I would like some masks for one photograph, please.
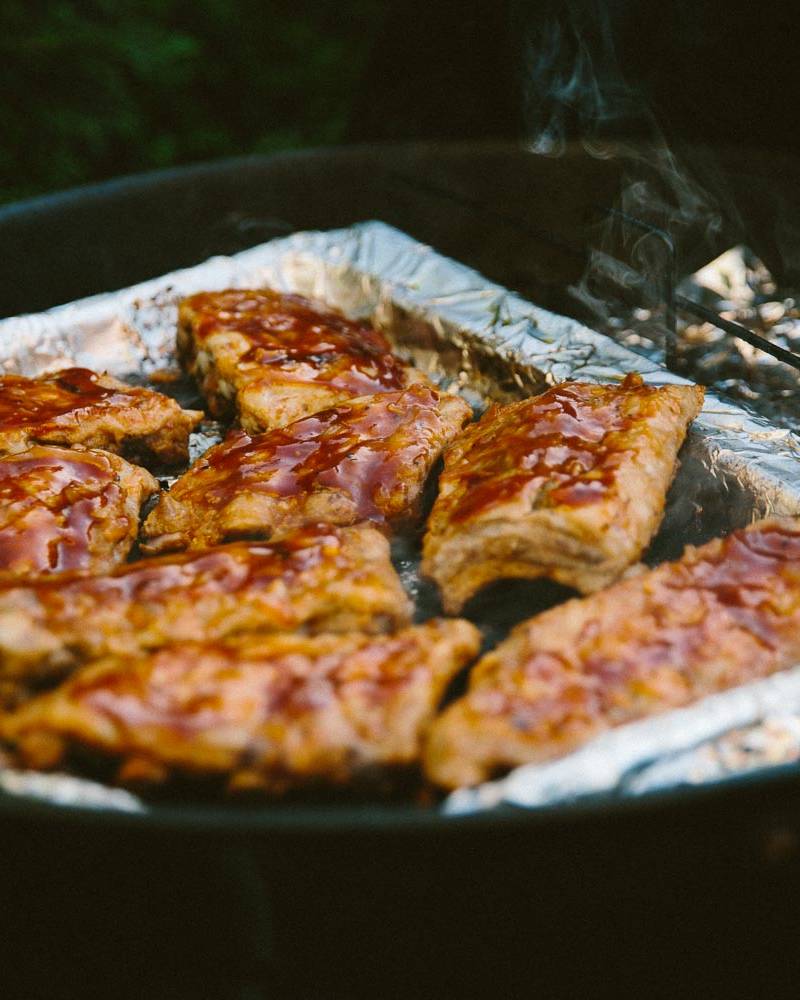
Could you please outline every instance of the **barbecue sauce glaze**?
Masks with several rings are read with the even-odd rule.
[[[298,532],[284,542],[271,544],[235,543],[197,552],[184,552],[125,564],[110,574],[90,577],[70,576],[23,585],[6,584],[0,587],[0,598],[7,589],[28,590],[56,621],[89,613],[93,606],[104,607],[117,602],[138,605],[132,612],[142,623],[159,614],[163,604],[174,597],[190,604],[227,595],[238,595],[243,599],[262,596],[277,607],[285,607],[288,624],[292,621],[291,584],[299,577],[327,563],[330,576],[348,571],[350,562],[342,554],[343,542],[337,533],[322,526],[313,526]]]
[[[441,486],[454,489],[449,501],[452,521],[465,521],[497,505],[516,499],[523,491],[531,494],[535,507],[580,506],[601,501],[613,490],[616,470],[624,452],[619,443],[619,435],[630,429],[632,421],[628,414],[633,396],[637,397],[637,419],[643,419],[642,401],[657,394],[658,388],[642,384],[641,376],[630,374],[619,387],[566,382],[534,397],[504,406],[491,406],[480,422],[469,429],[447,458]]]
[[[333,407],[279,429],[252,437],[241,431],[233,432],[223,443],[209,450],[169,492],[176,501],[192,497],[208,508],[222,507],[242,493],[263,493],[282,498],[301,497],[314,490],[329,489],[343,492],[352,501],[358,518],[381,522],[394,513],[392,499],[403,486],[403,478],[417,463],[424,463],[441,431],[437,392],[417,383],[401,393],[391,393]]]
[[[84,452],[53,448],[39,448],[0,460],[0,572],[26,572],[34,574],[88,569],[91,564],[92,532],[101,520],[102,529],[109,541],[118,541],[132,530],[131,518],[122,509],[116,471],[107,457],[97,452]]]
[[[300,296],[268,290],[233,289],[220,292],[199,293],[184,301],[181,309],[185,325],[187,316],[197,345],[201,345],[215,334],[233,333],[241,335],[249,345],[238,358],[237,367],[248,383],[262,375],[267,381],[323,382],[357,397],[400,389],[407,383],[404,366],[392,354],[387,339],[373,328],[317,306]]]
[[[155,395],[151,390],[135,387],[105,387],[97,382],[97,373],[81,368],[70,368],[50,375],[32,378],[11,374],[0,376],[0,430],[63,423],[64,419],[77,424],[85,411],[135,405],[134,398]]]

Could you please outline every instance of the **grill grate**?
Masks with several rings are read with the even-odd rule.
[[[684,369],[681,359],[677,319],[679,310],[711,325],[728,335],[737,338],[800,372],[800,354],[786,349],[740,323],[722,317],[716,311],[677,292],[676,288],[678,283],[676,246],[671,234],[662,228],[616,208],[594,205],[594,210],[601,216],[614,218],[630,226],[659,246],[663,255],[657,289],[652,281],[644,280],[634,269],[620,261],[615,262],[637,278],[635,283],[651,300],[659,303],[663,310],[664,344],[664,360],[667,368],[677,373]],[[392,177],[410,188],[466,207],[496,221],[513,227],[574,256],[585,259],[587,247],[581,247],[550,230],[539,227],[520,217],[499,210],[476,198],[446,189],[433,182],[409,176],[399,171],[389,171]]]

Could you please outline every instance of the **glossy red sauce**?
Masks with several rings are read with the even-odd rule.
[[[446,464],[443,480],[457,485],[451,499],[451,518],[456,521],[469,519],[496,505],[512,501],[528,488],[546,487],[547,493],[537,498],[537,506],[580,506],[603,500],[613,487],[617,468],[625,453],[617,446],[615,436],[629,429],[633,421],[627,414],[632,396],[653,396],[659,389],[643,385],[639,376],[628,376],[620,387],[588,385],[584,383],[565,383],[529,399],[503,407],[493,406],[476,426],[467,432],[469,439]]]
[[[243,492],[259,492],[283,498],[301,496],[321,488],[335,488],[350,496],[360,518],[382,520],[389,496],[401,485],[402,475],[410,476],[417,462],[426,461],[441,430],[437,393],[424,386],[414,385],[403,393],[387,394],[363,402],[331,408],[282,428],[252,438],[243,432],[234,433],[224,443],[209,450],[170,492],[177,501],[198,494],[206,507],[221,507]]]
[[[294,534],[284,542],[272,544],[235,543],[197,552],[184,552],[123,565],[109,575],[89,577],[71,577],[33,583],[27,588],[35,594],[45,608],[56,617],[74,614],[80,601],[81,615],[92,602],[99,606],[120,602],[141,605],[143,615],[158,614],[160,607],[174,596],[190,602],[204,598],[267,590],[279,579],[290,585],[297,577],[328,563],[333,571],[339,566],[343,541],[334,530],[315,526]],[[0,595],[14,585],[10,584],[0,588]]]
[[[278,378],[309,382],[324,381],[359,396],[402,388],[406,380],[404,367],[392,354],[386,338],[373,328],[317,306],[300,296],[267,290],[227,290],[222,292],[199,293],[183,303],[198,343],[217,333],[234,332],[243,336],[252,346],[239,357],[239,365],[274,369]]]
[[[0,376],[0,430],[18,428],[33,424],[47,423],[67,414],[77,417],[84,410],[100,407],[131,405],[131,397],[144,390],[108,388],[97,383],[98,374],[87,369],[71,368],[49,375],[33,378],[10,374]]]
[[[532,620],[523,653],[517,665],[503,662],[501,649],[491,683],[472,692],[473,703],[486,713],[505,715],[523,730],[553,726],[552,735],[573,724],[587,725],[600,718],[613,725],[657,708],[683,704],[706,693],[723,690],[793,665],[800,657],[800,522],[794,530],[775,521],[761,527],[734,533],[636,579],[618,585],[606,594],[618,595],[619,606],[631,608],[632,623],[629,629],[613,610],[609,622],[591,615],[592,605],[606,602],[604,594],[582,601],[585,622],[576,637],[566,610],[548,612],[548,630],[561,613],[565,615],[563,648],[554,648],[552,639],[540,638],[536,621]],[[733,629],[740,630],[742,656],[728,642],[722,665],[715,655],[720,637],[730,638]]]
[[[39,448],[0,461],[0,570],[22,570],[33,573],[56,572],[90,568],[94,528],[102,518],[107,529],[123,536],[130,529],[114,468],[105,457],[56,448]]]

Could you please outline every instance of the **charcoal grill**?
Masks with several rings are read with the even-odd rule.
[[[651,995],[750,983],[777,988],[800,973],[794,940],[800,882],[800,783],[792,766],[715,787],[677,790],[625,802],[591,801],[539,813],[504,809],[485,815],[445,818],[432,811],[399,804],[297,804],[233,810],[223,805],[158,805],[145,816],[69,811],[9,798],[0,801],[0,905],[5,918],[0,943],[0,991],[4,996],[249,997],[280,995],[458,995],[488,973],[496,996],[518,992],[591,996],[636,989]],[[12,273],[1,295],[4,314],[30,311],[136,281],[301,228],[329,228],[379,216],[549,307],[564,308],[563,289],[583,273],[587,207],[613,203],[614,171],[577,155],[559,161],[536,159],[508,146],[377,147],[239,160],[127,179],[13,206],[0,212],[0,246]],[[398,180],[398,172],[414,178],[420,189]],[[730,184],[739,183],[734,154]],[[458,196],[441,200],[436,188]]]

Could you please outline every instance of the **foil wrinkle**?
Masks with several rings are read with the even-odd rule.
[[[514,400],[567,378],[613,382],[636,370],[651,384],[686,382],[655,361],[574,320],[543,310],[383,223],[367,222],[336,231],[299,233],[122,289],[31,315],[0,320],[0,370],[34,375],[77,364],[171,391],[157,380],[160,373],[177,369],[175,334],[178,301],[189,293],[233,287],[270,286],[320,299],[353,317],[367,318],[386,331],[398,351],[432,376],[445,390],[462,394],[478,411],[490,400]],[[484,808],[503,800],[526,806],[549,804],[600,791],[639,794],[663,781],[680,784],[698,773],[697,747],[716,763],[704,772],[711,781],[742,770],[740,756],[714,741],[727,739],[730,747],[747,731],[747,768],[775,762],[775,742],[757,736],[759,723],[800,714],[800,671],[790,671],[763,682],[718,695],[694,706],[612,731],[570,757],[538,769],[520,768],[502,782],[455,794],[446,804],[446,811]],[[686,543],[699,543],[770,514],[800,515],[800,439],[791,431],[710,392],[681,453],[681,464],[669,496],[663,526],[647,557],[650,563],[677,556]],[[66,775],[32,775],[0,764],[0,793],[44,799],[60,804],[135,809],[138,798]],[[414,553],[397,552],[403,578],[419,597],[420,614],[436,612],[430,587],[415,579]],[[193,457],[219,439],[219,428],[208,422],[192,440]],[[782,760],[792,756],[785,743],[793,741],[800,758],[800,724],[782,727]]]

